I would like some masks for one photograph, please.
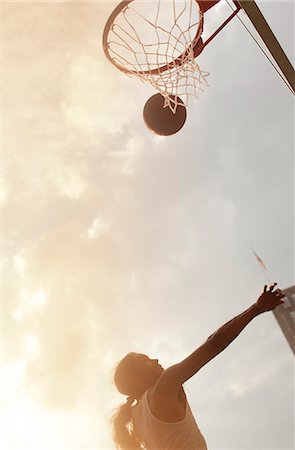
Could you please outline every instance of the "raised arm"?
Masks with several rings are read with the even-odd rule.
[[[206,340],[204,344],[202,345],[181,362],[172,366],[165,371],[159,381],[159,389],[168,390],[177,390],[180,386],[194,375],[205,365],[212,359],[226,348],[241,332],[249,323],[253,318],[264,312],[272,310],[284,302],[281,300],[285,295],[278,289],[274,290],[276,283],[274,283],[268,290],[266,285],[263,292],[258,299],[256,303],[251,306],[246,310],[222,326]]]

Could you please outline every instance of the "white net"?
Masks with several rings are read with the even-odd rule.
[[[109,59],[121,70],[131,76],[137,76],[144,82],[148,82],[165,97],[164,107],[168,106],[175,113],[178,103],[177,97],[181,98],[184,104],[187,105],[189,96],[198,97],[198,92],[208,85],[207,78],[208,72],[201,70],[194,57],[194,45],[199,41],[202,31],[203,18],[196,0],[176,0],[149,2],[135,0],[128,4],[116,17],[110,27],[107,37],[107,50]]]

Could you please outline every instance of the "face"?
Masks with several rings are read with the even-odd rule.
[[[154,373],[161,374],[164,370],[162,366],[159,363],[158,359],[151,359],[146,355],[142,354],[138,354],[137,357],[137,362],[139,369],[140,370],[145,372],[146,373]]]
[[[145,381],[149,385],[153,385],[164,371],[163,367],[159,364],[158,359],[150,359],[147,355],[141,354],[134,354],[134,372],[140,379]]]

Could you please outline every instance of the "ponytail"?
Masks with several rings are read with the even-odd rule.
[[[140,438],[136,436],[134,429],[131,412],[132,412],[132,404],[134,400],[130,400],[128,397],[128,401],[120,406],[116,411],[111,420],[113,434],[113,438],[116,445],[117,450],[140,450],[145,448],[143,443]]]

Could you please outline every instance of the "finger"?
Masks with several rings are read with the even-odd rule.
[[[265,285],[264,288],[263,292],[264,294],[267,290],[267,285]]]
[[[279,293],[282,294],[284,293],[280,290],[282,289],[277,289],[273,292],[275,293]]]
[[[272,292],[275,287],[277,284],[278,283],[273,283],[270,287],[270,292]]]

